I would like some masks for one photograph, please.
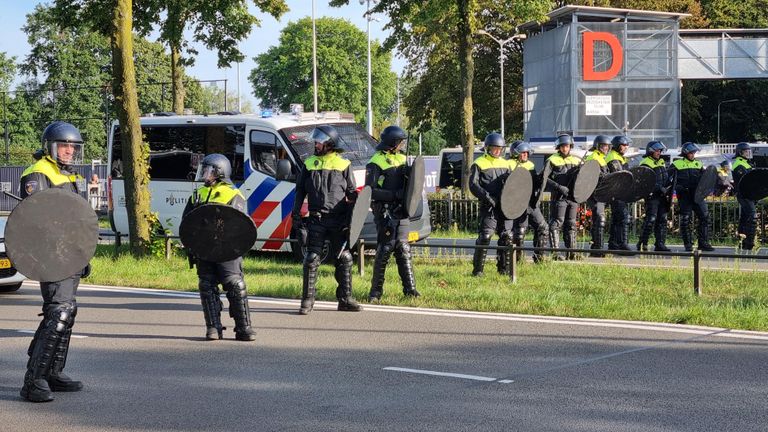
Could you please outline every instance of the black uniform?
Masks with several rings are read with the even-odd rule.
[[[339,303],[338,310],[353,311],[361,310],[360,306],[353,300],[351,281],[352,256],[347,243],[351,209],[357,197],[355,182],[350,162],[344,159],[335,150],[322,155],[317,155],[307,158],[297,180],[295,200],[292,212],[294,223],[301,224],[300,210],[306,197],[308,204],[309,215],[305,223],[308,232],[307,241],[307,252],[304,259],[303,268],[302,314],[309,313],[313,307],[316,290],[317,273],[326,239],[330,242],[329,255],[335,259],[335,277],[338,284],[336,294]]]
[[[470,169],[470,191],[479,199],[479,222],[478,237],[475,245],[488,245],[494,232],[499,236],[498,246],[509,246],[512,239],[513,220],[507,219],[503,214],[500,207],[500,198],[506,179],[511,171],[516,166],[516,162],[512,160],[507,160],[502,157],[494,157],[487,153],[474,161]],[[473,261],[473,275],[479,275],[483,272],[487,249],[475,249]],[[497,254],[497,270],[503,274],[508,267],[508,251],[499,250]]]
[[[628,238],[629,222],[628,202],[618,200],[614,200],[610,203],[611,209],[611,224],[609,230],[609,235],[608,248],[611,250],[631,250],[627,244]],[[628,160],[620,153],[616,150],[612,149],[605,158],[609,172],[625,171],[629,169]]]
[[[562,230],[566,248],[576,248],[576,222],[578,207],[578,203],[569,198],[569,186],[573,184],[578,168],[581,163],[580,158],[570,155],[564,157],[558,152],[550,156],[547,160],[551,167],[551,172],[547,186],[553,190],[550,213],[550,245],[554,248],[559,248],[560,234]],[[568,258],[576,258],[568,253]],[[557,253],[553,257],[558,258]]]
[[[738,229],[738,233],[745,236],[741,243],[742,249],[747,250],[753,249],[754,245],[756,230],[756,223],[755,219],[756,211],[756,201],[744,198],[739,187],[739,183],[744,176],[754,168],[747,159],[741,156],[737,156],[734,160],[732,167],[733,177],[736,190],[736,195],[740,208],[740,213]]]
[[[402,153],[383,151],[377,151],[366,166],[366,184],[372,188],[372,209],[377,229],[377,247],[375,259],[369,301],[379,300],[382,295],[386,269],[390,256],[394,253],[399,275],[401,279],[404,295],[419,296],[415,288],[415,281],[411,259],[410,246],[408,240],[410,221],[405,211],[403,202],[405,181],[407,170],[406,157]]]
[[[692,213],[695,213],[698,219],[698,245],[701,250],[714,250],[709,242],[708,210],[705,201],[695,201],[695,192],[704,170],[702,163],[697,160],[690,161],[684,158],[673,161],[668,170],[670,182],[674,184],[680,207],[680,230],[684,245],[686,251],[693,251],[693,245],[691,226]]]
[[[21,396],[31,401],[42,402],[53,400],[52,391],[77,391],[83,388],[80,381],[73,381],[62,372],[66,362],[72,330],[77,312],[76,293],[81,276],[87,276],[89,267],[62,280],[53,282],[40,282],[41,293],[43,298],[42,319],[28,349],[29,359],[22,389]],[[60,188],[77,194],[85,184],[83,178],[69,170],[67,166],[59,164],[46,155],[23,172],[20,182],[20,194],[23,199],[38,191],[50,188]]]
[[[534,163],[529,160],[522,162],[518,161],[518,165],[528,170],[533,178],[532,185],[532,194],[529,201],[529,205],[525,213],[513,221],[513,243],[522,246],[529,223],[534,228],[534,236],[533,241],[534,247],[546,247],[548,244],[548,224],[541,211],[538,203],[538,199],[541,189],[542,177],[536,173]],[[533,256],[534,262],[540,262],[542,258],[542,252],[534,252]],[[518,259],[522,260],[525,254],[521,251],[518,255]]]
[[[645,216],[639,241],[637,246],[638,250],[645,250],[651,234],[653,231],[655,238],[655,251],[669,251],[665,244],[667,232],[667,218],[670,201],[667,196],[669,179],[669,174],[665,161],[661,158],[655,160],[650,156],[645,156],[640,163],[640,166],[646,166],[653,170],[656,176],[656,181],[654,189],[651,195],[645,198]]]
[[[605,213],[606,203],[597,201],[593,197],[589,197],[588,204],[592,212],[591,221],[591,234],[592,240],[590,248],[597,250],[603,249],[603,240],[606,223],[606,215]],[[598,150],[594,150],[585,157],[584,161],[596,160],[600,167],[600,172],[599,181],[602,181],[602,178],[609,173],[608,165],[605,159],[605,154]],[[589,255],[599,257],[604,256],[604,254],[595,252]]]
[[[198,287],[206,325],[206,338],[212,340],[223,338],[223,329],[220,316],[222,305],[220,298],[219,283],[223,287],[230,305],[229,313],[235,322],[235,336],[237,340],[250,341],[255,339],[255,333],[252,329],[247,294],[242,265],[242,256],[232,260],[218,263],[196,259],[197,273],[199,281]],[[236,187],[225,181],[218,181],[210,186],[203,186],[196,190],[188,201],[183,213],[184,217],[199,205],[214,203],[230,206],[244,213],[247,206],[244,197]]]

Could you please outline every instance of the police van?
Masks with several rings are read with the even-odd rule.
[[[232,180],[247,200],[247,211],[257,226],[259,239],[275,239],[258,242],[253,247],[257,250],[291,250],[298,259],[303,253],[296,243],[280,241],[289,238],[297,238],[297,232],[292,227],[291,211],[294,203],[296,179],[305,159],[314,153],[314,145],[309,136],[316,125],[327,124],[334,126],[339,132],[344,150],[343,157],[350,160],[358,189],[365,183],[365,166],[375,151],[376,141],[348,114],[327,112],[268,115],[218,113],[214,115],[176,115],[164,113],[142,117],[140,121],[145,143],[149,146],[149,165],[151,200],[151,211],[156,212],[163,227],[177,237],[183,210],[189,197],[200,184],[194,182],[198,166],[206,154],[221,153],[228,157],[232,165]],[[110,222],[115,232],[128,233],[128,220],[123,172],[123,146],[118,125],[114,121],[108,139],[108,156],[109,160],[108,197]],[[423,199],[419,210],[411,222],[409,240],[416,241],[427,237],[431,232],[429,208]],[[370,210],[360,237],[369,245],[376,242],[376,230]],[[308,213],[306,201],[301,211],[304,216]]]

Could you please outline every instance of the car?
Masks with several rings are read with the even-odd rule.
[[[4,234],[6,222],[6,217],[2,217],[0,220],[0,293],[7,293],[17,291],[21,286],[25,278],[22,274],[18,272],[9,259],[5,251]]]

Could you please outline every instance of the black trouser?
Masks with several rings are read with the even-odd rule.
[[[529,225],[533,227],[534,231],[534,237],[533,241],[534,247],[547,247],[548,231],[549,227],[539,207],[528,207],[524,214],[514,220],[513,227],[513,243],[519,246],[523,246],[525,235]],[[534,252],[534,260],[538,262],[542,255],[542,252]],[[524,254],[521,250],[518,254],[518,259],[523,259]]]
[[[590,198],[588,204],[592,212],[591,219],[592,226],[591,231],[592,242],[591,243],[591,249],[603,249],[604,237],[604,232],[606,224],[606,217],[605,210],[606,204],[602,202],[597,202]]]
[[[386,267],[391,256],[394,253],[399,275],[402,283],[403,293],[412,293],[415,289],[415,279],[413,271],[408,235],[411,221],[406,217],[400,218],[392,217],[382,208],[380,212],[375,214],[375,221],[377,228],[377,247],[371,284],[370,297],[380,298],[383,292]],[[396,214],[395,216],[405,216]]]
[[[756,223],[755,219],[756,211],[756,203],[754,200],[750,200],[737,196],[737,198],[740,208],[740,213],[738,229],[738,233],[745,236],[741,243],[743,249],[748,250],[753,250],[756,231]]]
[[[514,221],[505,218],[500,209],[481,203],[479,215],[479,220],[478,237],[476,241],[476,245],[489,245],[493,234],[495,233],[499,236],[498,246],[510,246],[512,239],[512,232]],[[485,259],[487,254],[487,249],[476,249],[473,258],[473,274],[478,274],[483,272]],[[504,273],[508,265],[509,252],[504,250],[497,250],[497,271]]]
[[[610,203],[611,211],[611,225],[609,229],[609,240],[608,245],[609,249],[617,249],[626,248],[628,239],[629,215],[627,202],[623,201],[615,200]]]
[[[708,233],[709,229],[708,224],[708,211],[705,201],[694,201],[694,191],[684,190],[679,190],[677,193],[680,209],[680,227],[681,235],[686,250],[691,250],[693,245],[691,226],[692,213],[695,213],[698,220],[697,231],[699,246],[709,246],[709,242]]]
[[[667,229],[667,220],[668,210],[666,196],[654,194],[650,197],[645,199],[645,216],[639,241],[644,247],[648,243],[651,233],[654,233],[655,239],[655,246],[664,248],[666,239]]]
[[[550,245],[554,248],[559,248],[560,234],[562,230],[566,248],[575,248],[576,244],[576,221],[578,209],[578,205],[576,202],[561,198],[551,203],[550,214]]]
[[[220,314],[222,307],[219,295],[218,285],[221,284],[229,302],[229,313],[235,322],[235,333],[242,333],[250,331],[251,324],[246,287],[244,280],[242,266],[243,259],[239,257],[233,260],[218,263],[200,260],[196,263],[199,282],[198,286],[207,327],[214,327],[221,332],[222,328]]]
[[[337,284],[336,296],[339,300],[351,297],[352,291],[351,280],[352,256],[347,243],[349,232],[349,223],[347,214],[327,214],[322,215],[311,215],[307,221],[307,251],[304,262],[304,276],[303,299],[315,298],[317,273],[326,240],[329,242],[329,258],[335,260],[335,277]]]

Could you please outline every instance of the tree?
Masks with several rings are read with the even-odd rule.
[[[333,18],[320,18],[316,20],[317,38],[318,98],[319,110],[337,110],[353,113],[357,119],[364,119],[367,107],[367,65],[365,61],[367,54],[367,35],[346,20]],[[248,77],[254,87],[254,95],[262,100],[262,106],[268,107],[273,106],[288,111],[290,103],[301,103],[310,108],[313,102],[312,54],[312,22],[309,17],[288,24],[281,33],[279,45],[254,58],[257,64]],[[372,96],[373,110],[377,119],[391,114],[395,98],[396,74],[391,71],[391,54],[381,49],[377,41],[373,41],[371,47],[372,77]]]
[[[171,53],[171,69],[173,100],[173,111],[180,114],[183,112],[185,94],[183,76],[183,68],[194,63],[194,57],[197,53],[183,36],[186,29],[193,29],[193,40],[201,43],[208,49],[217,51],[219,68],[228,67],[233,62],[241,62],[244,58],[237,45],[249,35],[253,27],[259,25],[260,21],[248,11],[248,0],[142,0],[137,2],[137,29],[140,34],[148,35],[155,25],[159,27],[160,41],[168,45]],[[284,0],[253,0],[256,7],[278,19],[288,10]],[[186,59],[181,53],[186,50]]]

